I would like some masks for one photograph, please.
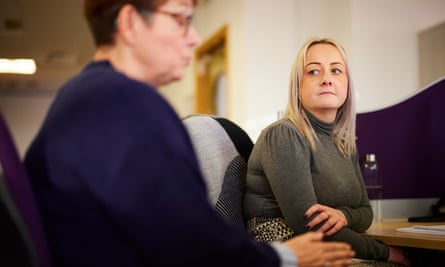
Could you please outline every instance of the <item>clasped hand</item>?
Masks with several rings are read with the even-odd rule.
[[[337,209],[326,206],[319,204],[315,204],[307,210],[305,214],[307,218],[313,217],[307,225],[308,230],[312,230],[316,226],[320,224],[322,225],[315,231],[324,233],[326,236],[330,236],[334,234],[340,230],[347,225],[347,220],[343,212]]]

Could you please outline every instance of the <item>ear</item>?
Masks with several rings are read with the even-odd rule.
[[[131,45],[136,41],[138,29],[141,25],[142,19],[140,15],[137,10],[133,6],[129,4],[125,4],[120,10],[117,17],[117,21],[116,30],[117,28],[116,38],[120,38],[124,43]]]

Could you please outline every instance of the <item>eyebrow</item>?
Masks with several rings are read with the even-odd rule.
[[[319,62],[309,62],[309,63],[305,65],[305,68],[311,65],[321,65],[321,63]],[[329,64],[331,65],[335,65],[340,64],[338,65],[346,66],[341,62],[333,62]]]

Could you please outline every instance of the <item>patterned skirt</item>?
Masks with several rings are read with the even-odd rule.
[[[287,240],[291,238],[295,235],[294,231],[290,228],[283,218],[277,217],[255,217],[247,221],[247,230],[252,236],[255,240],[262,242],[282,242]]]
[[[285,221],[284,218],[278,217],[255,217],[247,221],[247,229],[251,236],[258,241],[263,242],[282,242],[290,239],[295,236],[295,233],[289,226]],[[383,261],[366,260],[354,258],[350,267],[403,267],[403,265],[391,262]]]

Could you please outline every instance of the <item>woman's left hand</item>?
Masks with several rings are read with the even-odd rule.
[[[326,206],[319,204],[315,204],[307,210],[305,214],[308,218],[317,213],[318,213],[307,225],[308,229],[311,229],[317,225],[323,223],[321,227],[316,232],[321,232],[328,236],[330,236],[334,234],[340,230],[347,225],[347,221],[345,216],[343,212],[337,209]]]

